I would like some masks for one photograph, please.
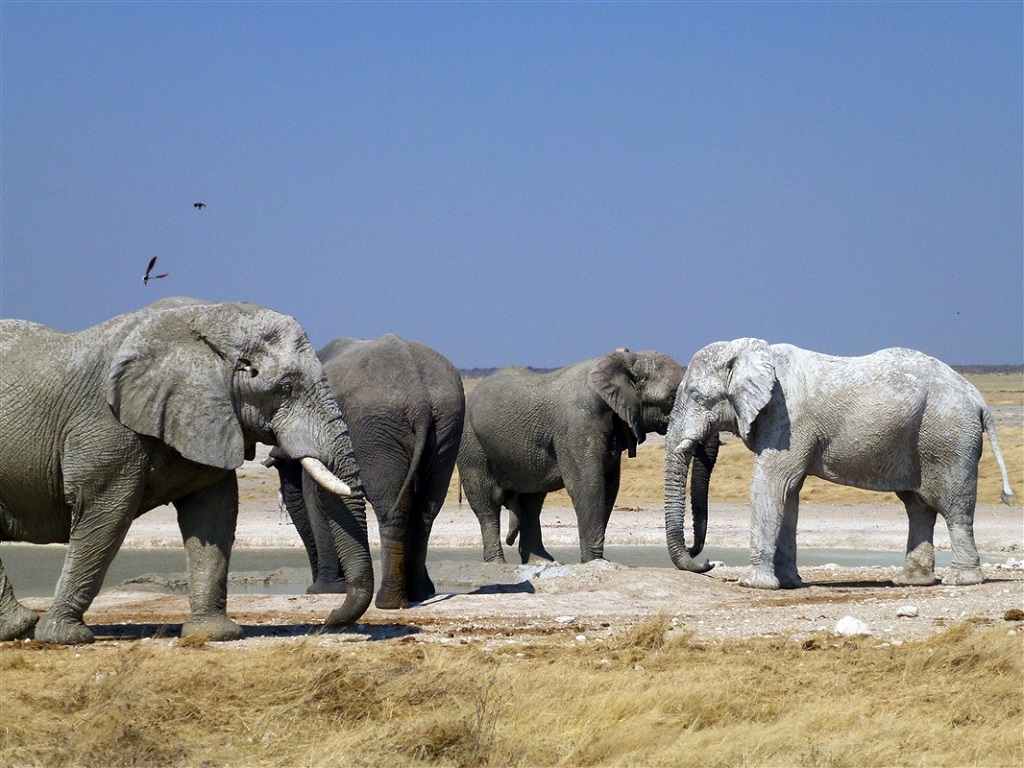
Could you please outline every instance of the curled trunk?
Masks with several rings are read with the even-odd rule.
[[[719,437],[713,434],[705,443],[691,443],[678,452],[670,443],[666,444],[665,495],[666,536],[669,553],[674,565],[679,569],[701,573],[709,571],[713,567],[706,558],[702,564],[693,559],[703,551],[707,528],[709,483],[719,448]],[[687,476],[693,462],[691,498],[694,538],[693,546],[687,548],[685,530],[685,511]]]

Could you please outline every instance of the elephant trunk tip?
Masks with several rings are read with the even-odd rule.
[[[1003,503],[1008,506],[1013,506],[1015,495],[1012,490],[1003,490],[1000,494],[1000,498]]]
[[[672,556],[674,566],[679,570],[687,571],[700,574],[706,573],[714,568],[714,565],[707,559],[700,563],[693,559],[692,555],[684,555],[680,556]]]

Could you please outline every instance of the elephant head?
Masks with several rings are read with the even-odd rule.
[[[665,499],[666,533],[670,556],[677,568],[699,572],[710,570],[710,563],[697,564],[693,559],[703,550],[707,523],[707,492],[719,445],[719,432],[732,432],[749,444],[755,419],[769,401],[775,384],[775,373],[771,351],[767,343],[758,339],[739,339],[729,342],[717,342],[698,351],[690,362],[677,394],[666,439],[665,462]],[[694,458],[692,498],[694,545],[688,549],[685,542],[684,520],[687,473]]]
[[[328,388],[324,372],[301,326],[292,318],[255,305],[243,303],[216,304],[180,300],[153,305],[151,313],[128,334],[113,355],[106,384],[106,399],[118,420],[133,431],[159,439],[193,463],[232,470],[254,455],[256,442],[279,446],[288,457],[302,460],[312,477],[333,493],[329,507],[335,543],[350,588],[344,604],[330,615],[329,624],[353,622],[366,610],[372,597],[373,577],[366,528],[364,496],[347,426]]]
[[[665,435],[678,386],[683,377],[683,368],[670,357],[660,353],[647,351],[635,353],[620,349],[599,359],[588,376],[588,386],[608,405],[619,420],[617,434],[624,442],[628,456],[635,457],[637,444],[644,442],[648,431]]]

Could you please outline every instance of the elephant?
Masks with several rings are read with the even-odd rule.
[[[619,489],[621,457],[624,452],[632,458],[648,433],[664,434],[684,369],[667,355],[651,351],[634,353],[622,348],[608,354],[543,374],[519,367],[502,368],[481,380],[467,399],[467,416],[457,463],[463,490],[481,526],[484,560],[501,562],[505,560],[499,536],[501,506],[508,507],[513,518],[509,544],[519,528],[519,551],[523,564],[535,559],[554,560],[541,541],[540,512],[547,493],[566,488],[577,516],[581,562],[603,558],[606,527]]]
[[[317,478],[304,486],[304,493],[327,504],[337,552],[350,588],[343,603],[328,615],[327,625],[352,623],[368,609],[373,593],[373,569],[366,530],[365,498],[347,427],[329,392],[322,367],[299,323],[292,318],[249,303],[212,303],[191,299],[166,299],[76,333],[62,333],[25,320],[3,320],[0,331],[0,540],[69,544],[51,606],[42,620],[18,601],[0,562],[0,640],[27,636],[35,625],[35,639],[48,643],[76,644],[94,640],[83,618],[134,518],[167,502],[174,505],[185,546],[191,611],[181,634],[199,634],[215,641],[242,637],[243,629],[227,616],[227,572],[238,512],[237,466],[254,457],[256,442],[277,445],[287,456],[301,460]]]
[[[464,424],[465,398],[460,373],[445,356],[425,345],[389,334],[375,340],[336,338],[316,353],[324,366],[331,392],[348,424],[366,494],[378,518],[381,541],[382,580],[374,603],[381,609],[405,608],[436,594],[426,566],[427,547],[432,525],[445,499],[454,469]],[[282,498],[307,550],[314,580],[308,592],[338,592],[346,589],[322,510],[307,505],[301,492],[302,468],[296,461],[279,458],[276,448],[267,463],[278,468]]]
[[[806,476],[868,490],[894,492],[905,506],[909,527],[904,567],[895,582],[900,585],[930,585],[935,583],[933,535],[937,514],[946,521],[953,555],[952,567],[942,583],[956,585],[980,583],[983,577],[973,531],[979,463],[985,431],[1003,477],[1002,500],[1009,504],[1013,495],[998,444],[993,417],[977,389],[943,362],[907,348],[890,348],[860,357],[835,357],[784,344],[770,345],[761,339],[745,338],[711,344],[696,352],[679,387],[666,438],[665,489],[666,535],[670,554],[677,567],[686,568],[694,551],[686,551],[683,524],[686,470],[695,445],[723,432],[733,432],[756,455],[751,479],[751,565],[739,583],[747,587],[769,589],[802,587],[795,558],[799,494]]]

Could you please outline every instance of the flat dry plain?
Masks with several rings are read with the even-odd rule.
[[[445,593],[402,612],[369,611],[358,626],[324,633],[318,625],[336,599],[329,596],[232,594],[228,610],[247,630],[248,639],[227,645],[176,639],[188,600],[175,592],[119,586],[103,590],[86,617],[99,639],[89,648],[49,648],[31,641],[0,644],[0,761],[5,765],[441,765],[468,766],[617,765],[1024,766],[1024,519],[1024,375],[969,375],[998,413],[1000,445],[1019,501],[1011,508],[997,503],[1001,483],[986,439],[974,531],[985,560],[986,583],[969,587],[901,588],[891,584],[896,568],[882,565],[803,567],[804,589],[775,592],[746,590],[735,584],[744,569],[718,566],[706,576],[605,562],[531,567],[446,563],[446,580],[464,579],[469,592]],[[809,481],[803,490],[799,536],[800,547],[902,551],[907,520],[896,498]],[[624,465],[622,489],[609,530],[608,545],[665,545],[661,506],[663,445],[653,440]],[[735,439],[724,446],[713,480],[708,546],[746,547],[750,454]],[[241,473],[242,507],[237,547],[300,547],[296,533],[280,521],[273,474],[250,462]],[[479,530],[454,481],[448,502],[435,524],[432,546],[480,548]],[[172,512],[161,508],[135,522],[126,547],[181,547]],[[548,546],[576,546],[575,518],[565,496],[552,495],[542,517]],[[846,616],[862,622],[868,633],[849,637],[836,631]],[[948,548],[943,522],[938,522],[935,545]],[[43,611],[48,598],[24,601]]]

